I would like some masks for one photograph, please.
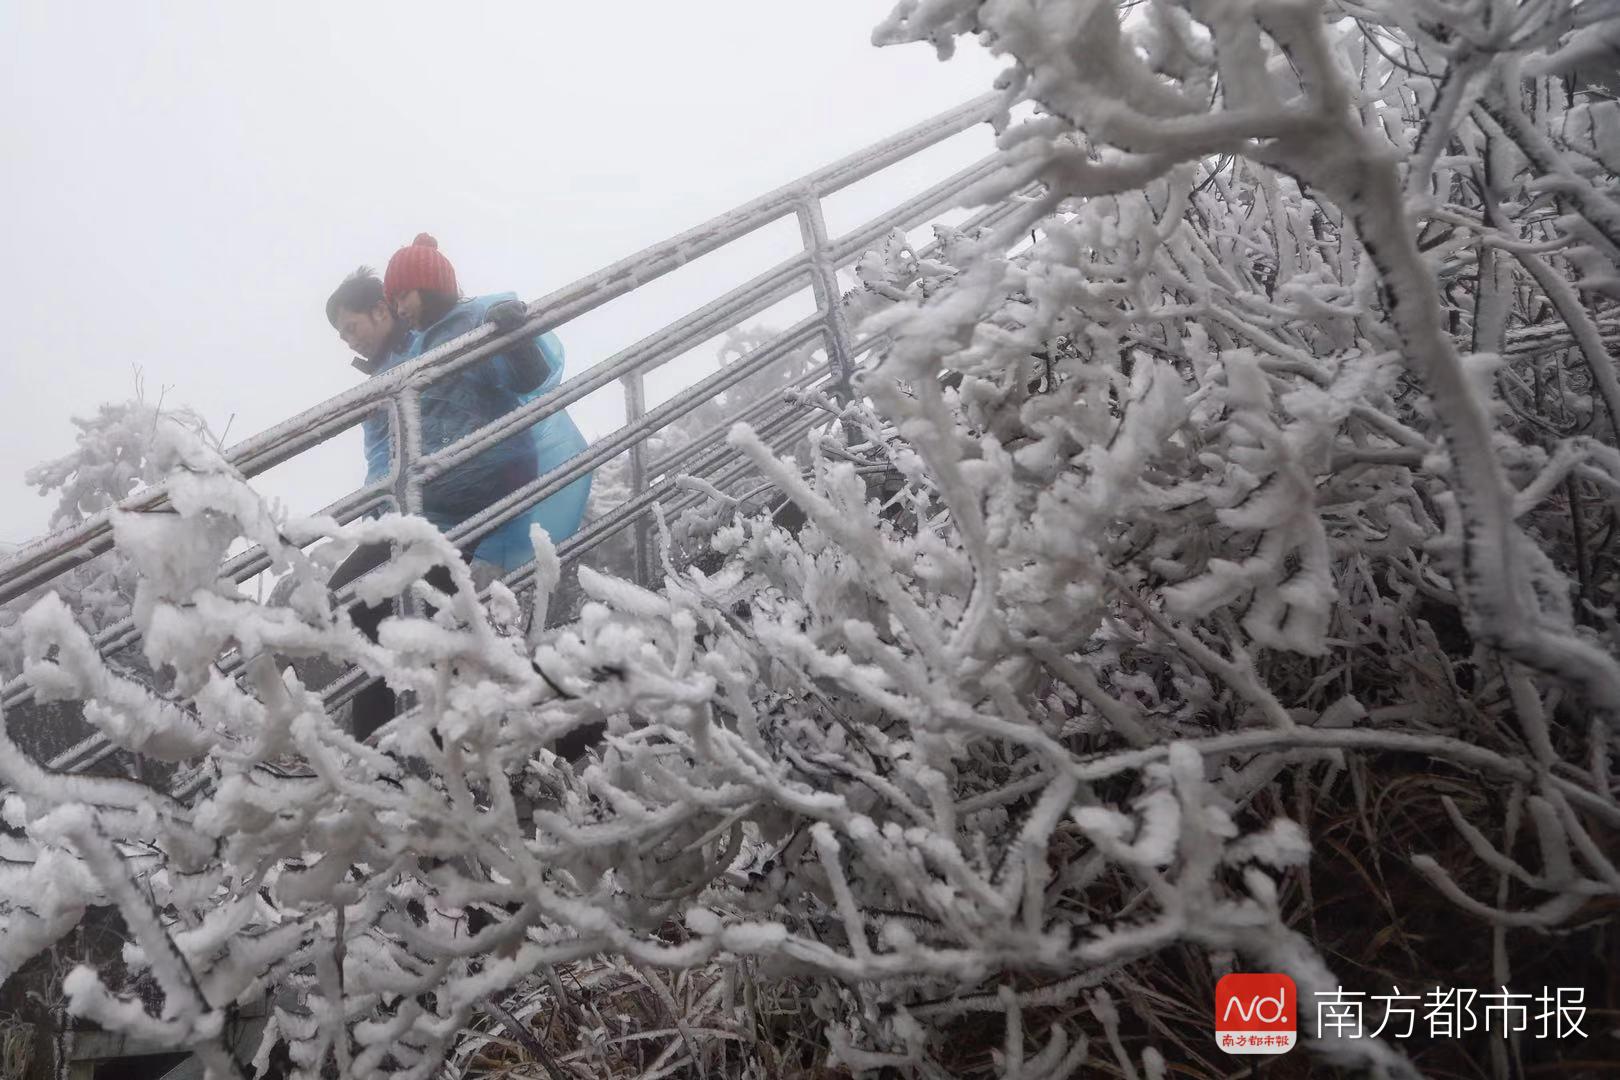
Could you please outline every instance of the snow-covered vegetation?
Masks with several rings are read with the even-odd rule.
[[[804,1074],[835,1068],[916,1076],[1221,1075],[1231,1068],[1209,1037],[1210,986],[1226,970],[1286,971],[1301,990],[1592,984],[1593,936],[1614,932],[1620,802],[1612,769],[1620,711],[1620,380],[1611,354],[1620,284],[1620,108],[1609,94],[1620,27],[1607,4],[1566,0],[905,0],[876,33],[882,44],[979,37],[1009,60],[1005,100],[1039,107],[1001,135],[1006,167],[979,195],[1027,201],[993,236],[946,232],[927,260],[897,237],[860,260],[850,319],[884,341],[800,461],[776,459],[743,427],[728,437],[807,518],[800,528],[737,512],[712,537],[723,563],[711,573],[668,559],[658,592],[585,569],[580,618],[548,630],[499,585],[481,603],[455,550],[424,520],[393,517],[344,525],[274,513],[193,429],[157,417],[141,467],[170,484],[169,512],[114,517],[144,650],[164,689],[101,661],[64,600],[42,597],[18,621],[22,662],[39,698],[74,698],[115,743],[209,778],[190,803],[128,778],[49,775],[0,736],[6,834],[0,837],[0,976],[50,947],[96,906],[115,906],[129,932],[127,986],[80,966],[62,980],[71,1011],[104,1027],[194,1046],[216,1076],[239,1075],[221,1036],[234,1005],[272,1002],[258,1065],[280,1044],[297,1076]],[[1303,1050],[1321,1064],[1389,1076],[1419,1075],[1425,1054],[1480,1075],[1614,1053],[1599,1025],[1589,1047],[1513,1040],[1435,1045],[1321,1032],[1302,1009]],[[413,693],[415,706],[366,745],[347,736],[287,665],[313,654],[360,666]],[[397,554],[360,588],[369,601],[414,588],[438,613],[387,622],[373,645],[327,597],[323,551],[389,538]],[[272,608],[216,580],[220,558],[239,537],[265,546],[296,585]],[[606,724],[600,746],[572,763],[550,748],[588,725]],[[558,574],[544,535],[535,537],[542,599]],[[437,563],[460,587],[446,597],[419,581]]]

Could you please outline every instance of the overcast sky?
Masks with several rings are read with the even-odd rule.
[[[22,542],[44,529],[51,505],[21,482],[26,467],[72,449],[71,417],[134,394],[133,366],[142,368],[148,396],[196,408],[230,444],[353,385],[359,378],[322,314],[326,295],[358,263],[379,265],[420,230],[435,233],[468,295],[513,289],[529,300],[988,89],[999,65],[976,50],[942,64],[927,46],[874,49],[869,34],[889,9],[881,0],[741,0],[472,3],[86,4],[15,0],[0,5],[0,237],[0,290],[14,311],[0,351],[0,541]],[[798,235],[787,221],[734,251],[696,264],[660,287],[564,329],[569,375],[789,254]],[[993,148],[984,126],[918,163],[828,206],[835,234]],[[309,510],[354,487],[363,476],[356,430],[321,448],[324,458],[265,476],[264,489]],[[616,427],[614,395],[600,395],[573,410],[588,435]]]

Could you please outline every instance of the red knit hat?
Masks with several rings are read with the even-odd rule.
[[[391,302],[404,294],[416,289],[436,291],[452,296],[460,296],[452,263],[437,249],[437,241],[426,232],[417,235],[411,245],[398,250],[389,261],[384,278],[384,293]]]

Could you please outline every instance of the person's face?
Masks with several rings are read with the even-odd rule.
[[[398,296],[395,301],[395,306],[399,317],[405,321],[407,325],[417,330],[425,329],[422,318],[425,305],[420,290],[413,289]]]
[[[340,310],[338,314],[337,327],[340,336],[346,345],[368,360],[376,361],[383,359],[394,330],[394,317],[385,302],[380,302],[367,312]]]

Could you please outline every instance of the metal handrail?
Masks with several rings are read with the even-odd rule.
[[[390,406],[394,431],[396,492],[408,506],[409,491],[398,491],[402,472],[405,488],[419,491],[422,478],[399,468],[410,441],[411,416],[399,416],[398,403],[414,404],[414,393],[468,365],[495,353],[520,338],[557,327],[791,212],[802,216],[819,206],[820,199],[993,116],[1002,97],[994,92],[968,102],[750,202],[615,263],[527,305],[531,316],[521,328],[498,336],[491,326],[482,326],[239,443],[225,457],[247,478],[256,475],[321,443],[384,406]],[[110,511],[102,511],[82,524],[27,545],[0,563],[0,603],[6,602],[107,550],[111,545]],[[165,492],[160,484],[121,502],[120,510],[151,510],[162,504]],[[769,273],[782,273],[794,262],[799,273],[808,273],[831,254],[811,250]],[[488,445],[482,430],[446,449],[461,452]],[[759,278],[703,310],[732,307],[741,293],[761,286]],[[625,363],[599,385],[632,372],[642,365]],[[667,329],[676,336],[688,328],[690,316]],[[544,418],[538,409],[526,409],[530,424]],[[566,406],[561,396],[547,395],[546,405]],[[853,234],[834,246],[850,251]],[[968,177],[956,185],[957,192],[973,183]]]
[[[650,565],[645,520],[654,502],[674,494],[674,509],[697,502],[696,493],[677,492],[672,471],[677,466],[727,485],[750,469],[715,433],[648,462],[645,445],[650,437],[750,375],[821,339],[828,362],[795,382],[802,388],[823,379],[835,393],[846,388],[856,358],[870,343],[855,345],[845,324],[835,274],[892,229],[909,229],[929,219],[998,167],[993,154],[834,239],[827,235],[821,199],[991,117],[1003,102],[995,93],[979,97],[531,302],[523,325],[502,334],[486,324],[232,446],[225,459],[245,477],[253,477],[320,444],[379,410],[387,410],[394,453],[390,475],[338,498],[321,511],[343,523],[385,506],[420,512],[422,486],[445,471],[618,379],[625,385],[626,423],[574,457],[451,530],[449,539],[464,548],[620,453],[631,454],[632,497],[558,546],[560,558],[573,559],[627,528],[635,528],[637,565],[644,577]],[[419,445],[421,390],[527,336],[552,330],[788,214],[796,216],[805,250],[449,445],[425,454]],[[808,286],[817,302],[815,314],[649,411],[644,406],[643,376],[694,345],[739,324]],[[79,525],[33,542],[0,561],[0,603],[9,602],[110,549],[112,510],[104,510]],[[726,418],[755,420],[771,445],[789,445],[817,421],[802,408],[784,405],[780,391],[745,404]],[[52,768],[84,769],[112,749],[97,733],[54,758]],[[230,558],[220,570],[239,584],[270,567],[268,554],[256,547]],[[94,644],[105,653],[128,647],[140,638],[131,618],[98,632]],[[149,512],[166,504],[166,485],[160,484],[124,499],[116,510]],[[32,695],[25,677],[0,686],[0,702],[7,708]],[[507,584],[520,588],[532,578],[532,563],[505,575]],[[980,213],[968,227],[1004,217],[1006,204]],[[326,690],[346,697],[356,679],[339,678]],[[337,603],[352,600],[353,582],[338,594]]]

